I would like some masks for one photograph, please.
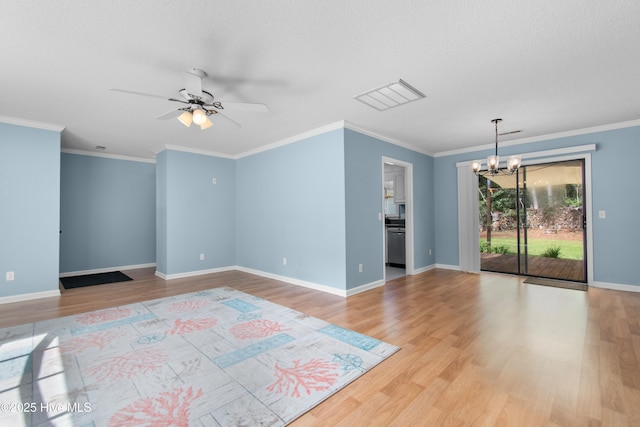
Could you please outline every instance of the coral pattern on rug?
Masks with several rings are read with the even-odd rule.
[[[126,317],[130,315],[130,309],[107,309],[83,314],[76,317],[76,321],[86,325],[100,323],[113,320],[121,319]]]
[[[166,426],[187,427],[189,424],[189,411],[192,402],[203,395],[202,390],[198,390],[195,394],[191,386],[185,390],[181,388],[175,389],[170,392],[162,392],[156,397],[151,397],[143,398],[124,408],[115,413],[109,420],[109,426],[118,427],[126,427],[149,426],[159,427]]]
[[[0,412],[0,425],[23,426],[68,425],[101,427],[114,426],[179,426],[202,425],[228,426],[245,425],[282,426],[291,422],[392,355],[398,347],[230,288],[216,288],[208,290],[7,328],[0,331],[0,402],[16,402],[38,408],[35,412]]]
[[[171,335],[181,335],[186,333],[195,332],[212,328],[217,322],[217,318],[203,318],[199,319],[186,319],[188,320],[177,319],[174,321],[174,325],[172,329],[166,332]]]
[[[121,355],[96,359],[96,365],[88,369],[88,373],[95,378],[99,382],[103,382],[109,380],[115,380],[121,378],[129,378],[135,375],[141,375],[160,369],[167,360],[167,355],[163,349],[158,348],[144,349],[131,351]]]
[[[187,300],[185,301],[181,301],[173,303],[169,306],[168,311],[175,312],[186,312],[199,309],[208,306],[211,302],[203,300]]]
[[[301,360],[295,360],[292,367],[288,368],[282,368],[276,363],[275,370],[276,381],[271,385],[267,389],[276,393],[282,393],[295,398],[301,397],[300,390],[304,391],[308,396],[314,391],[322,391],[326,390],[335,383],[339,375],[337,371],[338,365],[321,359],[313,359],[301,365]]]
[[[283,325],[276,321],[275,322],[267,319],[257,319],[233,326],[230,330],[234,337],[241,339],[257,338],[270,336],[277,332],[281,332],[291,329],[285,325]]]
[[[74,337],[67,341],[61,344],[61,350],[65,353],[70,353],[81,352],[92,348],[95,349],[101,350],[108,346],[112,342],[116,339],[125,335],[124,331],[118,330],[108,330],[106,331]]]

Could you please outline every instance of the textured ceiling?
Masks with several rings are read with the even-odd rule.
[[[156,149],[169,145],[235,156],[341,120],[431,154],[490,144],[493,140],[492,118],[502,117],[501,131],[523,129],[519,139],[640,119],[640,3],[636,0],[543,0],[532,2],[505,0],[476,1],[274,0],[267,1],[167,0],[117,1],[55,0],[3,0],[0,4],[1,85],[0,116],[65,126],[62,142],[64,148],[92,150],[98,145],[107,147],[106,153],[152,158]],[[154,120],[176,106],[172,102],[108,91],[114,87],[176,98],[182,85],[179,73],[198,67],[209,74],[203,85],[220,100],[267,103],[271,109],[268,113],[227,112],[242,128],[216,115],[211,129],[185,128],[176,120]],[[354,95],[402,78],[427,95],[425,99],[380,113],[353,99]]]

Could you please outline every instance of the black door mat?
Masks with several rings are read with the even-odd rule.
[[[589,286],[586,283],[574,282],[558,280],[542,278],[530,277],[523,281],[523,283],[530,284],[563,288],[576,290],[587,291]]]
[[[120,282],[133,280],[133,279],[120,271],[114,271],[112,272],[100,273],[85,275],[75,276],[60,278],[61,283],[65,289],[69,289],[90,286],[103,284]]]

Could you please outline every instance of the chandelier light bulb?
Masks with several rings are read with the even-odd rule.
[[[476,160],[471,163],[472,171],[477,174],[480,171],[481,167],[481,162],[480,160]]]
[[[507,163],[509,172],[512,173],[521,166],[521,156],[510,156]]]
[[[490,171],[494,171],[498,169],[499,161],[499,156],[497,155],[492,155],[487,157],[487,166],[489,170]]]

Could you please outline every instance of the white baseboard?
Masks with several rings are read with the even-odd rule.
[[[328,293],[339,296],[345,297],[353,295],[384,285],[384,281],[382,280],[363,285],[349,290],[343,290],[320,284],[303,280],[280,275],[240,266],[231,266],[221,268],[166,275],[160,272],[156,271],[155,275],[165,280],[169,280],[219,272],[235,270],[263,277],[268,278],[303,287]]]
[[[238,266],[235,268],[240,271],[268,278],[273,279],[307,288],[317,290],[344,297],[348,296],[346,291],[328,286],[302,280],[279,275],[249,268]]]
[[[414,270],[412,275],[417,275],[436,268],[441,268],[436,265],[438,264],[431,264],[431,265],[424,267],[419,268]]]
[[[328,293],[339,296],[346,297],[358,294],[384,285],[386,281],[380,280],[349,289],[344,290],[316,283],[289,277],[254,269],[240,266],[230,266],[221,268],[166,275],[166,274],[156,271],[155,275],[165,280],[169,280],[219,272],[235,270],[299,286]],[[431,265],[414,270],[414,275],[439,267],[436,265]]]
[[[355,288],[353,288],[346,290],[346,294],[345,295],[346,297],[350,296],[370,290],[385,285],[385,281],[384,280],[381,280],[377,281],[362,285]]]
[[[0,297],[0,304],[4,304],[9,303],[18,302],[36,299],[54,297],[60,297],[60,290],[53,290],[51,291],[46,291],[24,294],[2,297]]]
[[[437,264],[439,263],[435,264],[435,268],[446,269],[450,270],[461,271],[461,269],[459,265],[458,265]]]
[[[615,290],[633,292],[640,292],[640,286],[636,285],[622,284],[603,282],[595,281],[587,285],[599,288]]]
[[[192,271],[188,272],[171,274],[166,274],[156,271],[155,275],[163,279],[168,280],[191,277],[209,274],[214,273],[237,270],[237,266],[228,266],[224,267],[208,269]]]
[[[123,266],[119,266],[104,268],[95,269],[79,271],[68,272],[60,273],[59,276],[60,278],[92,274],[103,273],[115,271],[128,270],[134,269],[155,267],[157,263],[150,263],[146,264],[131,265]]]

